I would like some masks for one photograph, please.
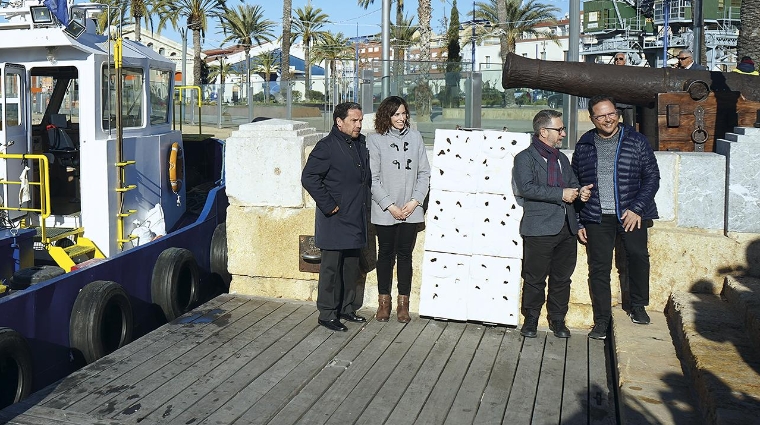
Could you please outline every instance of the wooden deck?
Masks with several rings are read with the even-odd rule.
[[[335,334],[317,325],[315,304],[224,295],[26,399],[0,412],[0,422],[12,424],[379,424],[616,424],[614,401],[603,342],[587,339],[584,331],[578,331],[567,341],[541,331],[536,339],[523,339],[515,329],[416,318],[409,324],[369,321],[364,327],[348,322],[349,332]]]

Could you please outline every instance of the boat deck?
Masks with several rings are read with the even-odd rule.
[[[541,331],[536,339],[523,339],[516,329],[416,318],[406,326],[393,320],[383,323],[371,320],[364,326],[348,322],[349,332],[335,333],[318,326],[315,304],[222,294],[209,303],[0,412],[0,422],[12,424],[346,424],[616,424],[614,392],[604,342],[589,339],[579,330],[567,341]]]

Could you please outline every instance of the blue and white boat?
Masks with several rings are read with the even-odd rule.
[[[137,42],[122,39],[115,29],[106,35],[97,30],[98,20],[106,10],[103,4],[64,4],[49,8],[36,1],[2,2],[0,16],[0,205],[0,407],[10,404],[107,354],[180,315],[227,288],[225,218],[227,203],[223,173],[223,141],[202,137],[185,138],[174,127],[175,63]]]

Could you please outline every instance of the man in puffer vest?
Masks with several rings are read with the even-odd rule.
[[[611,316],[611,299],[610,278],[615,238],[620,233],[627,253],[631,307],[628,313],[633,323],[648,324],[650,319],[645,309],[649,302],[649,281],[650,267],[647,243],[647,229],[658,215],[654,199],[659,186],[660,174],[654,153],[646,137],[629,126],[619,122],[620,115],[611,96],[600,95],[590,99],[588,109],[595,129],[586,132],[577,143],[572,159],[572,167],[582,187],[593,183],[590,198],[579,211],[580,228],[578,235],[581,242],[587,244],[587,253],[589,272],[589,282],[594,318],[594,327],[589,334],[589,338],[602,339],[606,338]]]

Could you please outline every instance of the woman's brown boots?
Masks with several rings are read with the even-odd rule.
[[[384,295],[380,293],[378,300],[378,309],[376,315],[376,320],[379,322],[387,322],[389,319],[392,306],[391,299],[391,295],[389,294]]]
[[[397,301],[397,318],[399,322],[403,323],[407,323],[411,321],[411,318],[409,314],[409,295],[399,295]]]

